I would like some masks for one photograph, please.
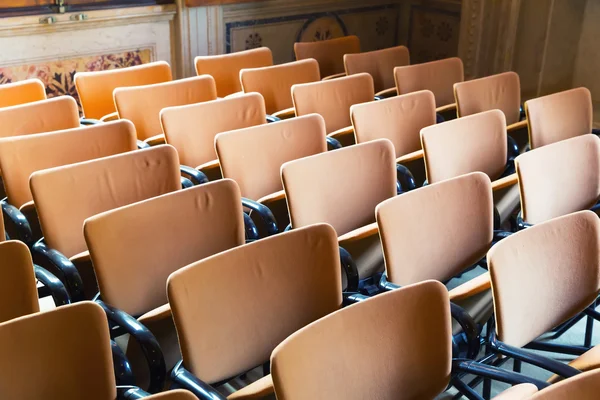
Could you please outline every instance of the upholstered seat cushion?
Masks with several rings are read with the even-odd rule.
[[[271,375],[269,374],[258,380],[252,383],[233,393],[226,398],[229,400],[256,399],[275,399],[273,383]]]

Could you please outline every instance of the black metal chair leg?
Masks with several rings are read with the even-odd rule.
[[[513,362],[513,371],[517,373],[519,373],[521,372],[522,362],[523,361],[519,360],[514,359]]]
[[[484,378],[483,383],[482,397],[486,400],[490,400],[491,398],[491,379],[487,378]]]

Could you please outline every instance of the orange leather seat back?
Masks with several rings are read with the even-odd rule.
[[[319,66],[316,60],[312,59],[299,61],[267,67],[250,69],[242,69],[240,73],[240,79],[244,93],[257,92],[261,94],[265,100],[266,112],[270,114],[293,107],[291,91],[292,86],[296,84],[315,82],[320,80]]]
[[[98,400],[117,399],[116,386],[108,322],[105,313],[99,305],[91,302],[81,302],[76,304],[63,306],[49,312],[37,313],[0,324],[0,368],[4,371],[11,371],[0,375],[0,386],[5,399],[38,399],[47,398],[51,392],[52,398],[64,400],[78,400],[83,399]]]
[[[409,49],[403,45],[386,49],[354,54],[346,54],[344,57],[345,68],[347,75],[351,75],[361,73],[368,73],[373,77],[375,92],[379,92],[383,90],[395,87],[394,72],[394,68],[399,66],[410,65]]]
[[[87,250],[83,234],[83,224],[85,219],[102,212],[180,189],[181,185],[178,159],[176,150],[172,146],[165,145],[152,148],[35,172],[31,175],[30,185],[43,234],[48,246],[61,252],[68,258]]]
[[[93,216],[84,221],[84,233],[103,300],[131,315],[141,315],[167,303],[166,282],[171,273],[189,264],[226,250],[244,244],[244,223],[240,192],[235,182],[226,179],[152,198]]]
[[[123,120],[61,131],[0,139],[0,167],[9,203],[18,207],[32,200],[29,179],[32,173],[41,170],[96,159],[137,149],[135,129],[131,122]]]
[[[383,202],[376,207],[376,217],[382,244],[388,281],[403,286],[431,279],[446,281],[457,275],[484,257],[492,242],[493,232],[494,208],[490,178],[480,172],[476,172],[414,190]]]
[[[272,374],[277,400],[323,399],[337,400],[348,399],[366,399],[395,400],[400,397],[408,399],[433,399],[446,389],[451,376],[452,344],[451,322],[448,291],[440,282],[428,281],[379,295],[331,314],[291,335],[276,348],[271,357]]]
[[[226,54],[210,56],[199,56],[195,58],[195,67],[198,75],[208,74],[212,76],[215,80],[217,88],[217,93],[219,97],[224,97],[242,90],[240,79],[240,70],[246,68],[257,68],[271,66],[273,65],[273,58],[271,50],[265,46],[259,48]]]
[[[499,339],[510,345],[521,347],[564,322],[579,314],[595,300],[598,295],[600,286],[600,221],[597,215],[590,211],[582,211],[541,223],[516,233],[504,239],[490,249],[487,257],[491,279],[495,309],[496,329]]]
[[[446,106],[455,102],[453,85],[456,83],[464,81],[464,67],[461,59],[456,57],[450,58],[414,65],[396,67],[394,70],[395,81],[398,94],[404,94],[422,90],[430,90],[435,95],[436,107]]]
[[[557,142],[522,154],[515,159],[516,171],[519,178],[519,186],[521,194],[522,214],[524,221],[535,224],[574,212],[587,209],[593,206],[600,197],[600,140],[596,135],[588,134]]]
[[[183,106],[164,108],[161,113],[162,126],[167,142],[175,147],[178,151],[181,164],[189,166],[196,167],[216,159],[215,146],[215,136],[222,132],[249,127],[266,123],[266,115],[264,101],[261,95],[257,93],[250,93],[239,96]]]
[[[75,74],[75,83],[85,117],[88,118],[99,119],[116,111],[113,96],[113,91],[118,87],[136,86],[160,83],[172,80],[172,76],[171,69],[168,63],[160,61],[132,67],[102,71],[88,72],[79,72]]]
[[[421,149],[420,132],[422,128],[436,124],[435,99],[431,91],[419,91],[417,92],[393,97],[377,101],[353,105],[350,110],[356,143],[362,143],[378,139],[389,139],[394,145],[397,158]]]
[[[215,144],[220,163],[223,176],[235,180],[240,187],[242,196],[256,200],[273,193],[282,190],[280,170],[282,165],[286,162],[327,151],[325,125],[322,116],[314,114],[283,121],[219,134],[216,138]]]
[[[138,139],[144,140],[163,133],[161,124],[160,113],[163,108],[198,103],[217,99],[214,78],[208,75],[195,77],[162,83],[142,86],[119,88],[115,89],[114,94],[115,104],[120,118],[124,118],[132,121],[136,128]]]
[[[61,96],[50,99],[0,109],[0,138],[55,131],[80,127],[79,114],[77,104],[73,98],[68,96]]]
[[[39,312],[39,303],[33,264],[32,258],[29,249],[23,242],[17,241],[4,241],[4,235],[0,241],[0,266],[2,277],[0,281],[0,301],[2,305],[0,308],[0,323],[8,321],[12,319]],[[3,226],[0,233],[3,233]]]
[[[322,222],[332,225],[340,236],[353,230],[375,222],[375,208],[377,204],[396,195],[396,170],[393,144],[387,140],[378,140],[288,162],[283,165],[281,170],[282,180],[288,204],[288,208],[292,226],[296,228]]]
[[[458,115],[462,117],[495,109],[500,109],[505,115],[508,126],[519,121],[520,115],[521,90],[519,77],[516,73],[511,71],[482,78],[456,83],[454,87]]]
[[[317,60],[319,64],[320,73],[323,78],[345,72],[343,58],[345,54],[360,53],[360,40],[357,36],[351,35],[327,40],[308,42],[296,42],[294,45],[294,50],[297,61],[310,58]]]
[[[211,383],[235,376],[268,361],[273,349],[288,336],[300,328],[340,308],[342,304],[339,251],[335,231],[324,223],[277,235],[235,248],[192,264],[174,273],[168,279],[167,290],[185,367],[205,382]]]
[[[29,79],[27,80],[0,85],[0,108],[8,107],[38,101],[45,100],[46,96],[45,87],[42,81],[38,79]]]
[[[480,171],[486,173],[492,180],[496,180],[505,170],[507,159],[507,144],[506,121],[503,113],[499,110],[492,110],[467,117],[461,118],[430,126],[421,130],[421,137],[424,155],[427,179],[430,184],[472,172]]]
[[[346,127],[351,126],[350,109],[351,105],[373,101],[374,97],[373,80],[369,74],[358,74],[356,75],[330,80],[304,84],[297,84],[292,87],[292,94],[296,115],[300,116],[315,113],[320,115],[325,119],[327,133],[330,133]]]
[[[528,100],[525,104],[525,108],[529,130],[530,145],[532,149],[573,137],[591,133],[593,120],[593,110],[591,93],[587,88],[582,87]]]

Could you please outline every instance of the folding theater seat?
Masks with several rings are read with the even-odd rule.
[[[85,219],[101,212],[181,189],[181,180],[176,150],[169,145],[137,151],[35,172],[31,175],[30,185],[41,228],[44,238],[32,245],[32,254],[36,263],[56,274],[65,284],[73,300],[80,300],[84,297],[89,299],[97,293],[95,280],[83,234],[83,224]]]
[[[527,125],[527,121],[521,119],[521,94],[519,74],[511,71],[478,79],[455,83],[454,88],[455,97],[457,108],[457,116],[462,117],[495,109],[501,110],[505,114],[507,125],[507,131],[517,142],[520,150],[524,149],[527,144],[527,138],[525,133]]]
[[[436,112],[440,114],[444,119],[452,119],[456,117],[456,101],[454,95],[454,83],[464,82],[464,67],[461,59],[456,57],[413,65],[397,67],[394,70],[394,74],[398,95],[424,90],[429,90],[435,95]]]
[[[521,212],[518,218],[518,224],[522,228],[543,222],[564,215],[578,211],[594,208],[600,198],[600,140],[596,135],[588,134],[556,142],[519,155],[515,160],[516,171],[518,178],[521,200]]]
[[[117,88],[121,87],[146,85],[167,82],[172,80],[172,76],[171,69],[168,63],[160,61],[137,66],[110,70],[90,72],[77,72],[75,75],[75,83],[76,87],[85,117],[91,119],[99,119],[103,121],[113,120],[118,118],[113,97],[113,91]]]
[[[172,390],[152,395],[144,398],[148,400],[197,400],[197,397],[190,392],[186,390],[176,389],[177,390]]]
[[[261,68],[243,69],[240,72],[240,79],[242,88],[245,93],[256,92],[260,93],[264,99],[267,113],[278,118],[289,118],[295,116],[291,92],[292,85],[312,82],[316,82],[320,80],[319,66],[317,61],[313,59],[305,60]]]
[[[418,183],[422,184],[425,179],[425,174],[420,134],[421,129],[436,124],[435,98],[432,92],[425,90],[376,101],[353,105],[350,110],[356,144],[378,139],[389,139],[394,145],[396,156],[396,162],[409,168]]]
[[[549,380],[554,382],[562,378],[569,378],[583,371],[595,369],[600,366],[599,347],[593,347],[587,351],[585,347],[536,342],[538,337],[577,315],[583,313],[599,319],[600,315],[593,307],[600,291],[600,259],[600,220],[592,211],[582,211],[541,223],[512,235],[494,246],[488,253],[488,257],[495,311],[495,327],[488,336],[489,350],[495,355],[509,357],[519,362],[515,370],[519,370],[521,361],[557,374]],[[533,349],[579,355],[569,365],[522,348]]]
[[[281,175],[287,201],[291,225],[294,229],[317,223],[327,223],[333,226],[337,232],[340,246],[350,253],[356,264],[359,276],[342,276],[343,286],[349,292],[358,290],[358,279],[367,279],[383,271],[383,260],[377,227],[375,220],[375,207],[383,201],[396,195],[398,185],[393,144],[387,140],[378,140],[284,163],[281,169]]]
[[[592,133],[593,113],[592,100],[590,92],[587,88],[581,87],[526,101],[524,106],[528,125],[530,147],[533,149],[562,140],[581,135]]]
[[[313,114],[275,123],[262,125],[218,134],[215,139],[215,146],[223,176],[235,180],[239,185],[242,195],[266,206],[273,211],[281,231],[290,223],[281,178],[280,169],[285,162],[320,153],[325,153],[327,149],[325,127],[325,122],[321,116]]]
[[[438,182],[472,172],[480,171],[486,173],[492,181],[492,188],[494,192],[494,201],[497,212],[495,224],[497,228],[509,219],[518,206],[519,202],[519,193],[517,184],[517,177],[514,171],[513,158],[517,153],[515,147],[509,152],[505,115],[499,110],[492,110],[423,128],[421,134],[427,178],[429,184]]]
[[[220,179],[221,175],[215,149],[215,136],[220,133],[232,130],[245,128],[257,125],[266,124],[266,115],[264,101],[261,95],[257,93],[250,93],[225,99],[163,109],[160,114],[160,118],[167,143],[174,146],[178,151],[181,164],[185,166],[194,167],[202,172],[211,180]]]
[[[30,252],[26,245],[22,241],[0,241],[0,268],[3,276],[0,282],[0,323],[8,321],[12,319],[39,312],[40,308],[36,279],[43,283],[48,294],[52,295],[55,305],[60,306],[70,303],[70,298],[64,286],[53,274],[38,266],[33,264]]]
[[[357,36],[352,35],[332,39],[309,42],[295,42],[294,49],[296,60],[302,60],[311,58],[318,61],[321,77],[325,80],[338,78],[346,75],[344,67],[344,54],[360,53],[360,40]]]
[[[302,84],[297,84],[292,87],[292,96],[296,117],[314,113],[319,114],[324,118],[328,135],[344,145],[354,144],[352,122],[350,116],[350,109],[351,105],[374,101],[373,78],[368,74],[364,73],[332,80]]]
[[[348,75],[363,73],[368,73],[373,77],[376,96],[388,97],[397,94],[394,79],[394,68],[410,64],[409,50],[404,45],[385,49],[355,54],[345,54],[344,59],[345,70]]]
[[[273,66],[273,58],[271,50],[265,46],[259,48],[226,54],[210,56],[197,56],[194,61],[197,75],[209,74],[215,79],[217,90],[218,97],[225,97],[242,91],[242,87],[240,81],[240,70],[246,68],[256,68]]]
[[[0,168],[3,172],[3,182],[7,195],[7,199],[1,202],[2,208],[11,224],[9,229],[12,238],[21,240],[30,245],[41,237],[41,233],[29,185],[29,178],[31,174],[39,170],[91,160],[136,150],[136,135],[134,126],[131,122],[123,120],[87,127],[83,127],[60,131],[0,139]]]
[[[581,400],[594,400],[598,398],[598,393],[600,390],[600,371],[595,370],[580,374],[544,389],[538,392],[537,388],[533,385],[527,383],[518,385],[502,393],[502,395],[494,398],[494,400],[561,400],[571,398]]]
[[[426,281],[374,297],[330,314],[310,324],[294,333],[276,347],[271,356],[272,379],[277,400],[316,399],[348,400],[371,399],[432,399],[444,392],[451,383],[462,389],[461,382],[456,375],[462,368],[461,360],[454,360],[451,338],[451,318],[459,318],[459,308],[449,302],[447,290],[440,282]],[[537,385],[527,384],[526,388],[546,387],[545,383],[526,379],[522,376],[508,371],[501,371],[491,366],[484,369],[485,373],[507,383],[532,382]],[[476,373],[484,370],[471,360],[468,364]],[[479,399],[476,393],[470,391],[462,392],[470,394],[469,399]]]
[[[119,354],[111,344],[107,319],[101,307],[89,301],[77,304],[64,306],[48,312],[37,313],[19,318],[0,324],[0,368],[3,372],[0,377],[0,393],[4,399],[35,400],[46,398],[69,400],[78,400],[83,399],[98,400],[135,399],[144,397],[145,392],[131,386],[117,386],[117,382],[125,384],[122,373],[126,372],[127,359],[119,358]]]
[[[167,370],[171,369],[180,358],[176,332],[173,327],[170,308],[167,303],[166,282],[171,273],[191,263],[232,248],[243,245],[245,241],[245,220],[238,186],[231,179],[215,182],[160,196],[102,213],[86,219],[83,230],[98,283],[101,302],[112,322],[120,326],[122,321],[132,320],[147,327],[157,339],[165,357]],[[144,348],[130,340],[126,352],[131,364],[138,385],[142,387],[149,385],[155,389],[161,389],[166,374],[164,367],[153,365],[149,371],[145,361],[148,356]]]
[[[272,350],[284,339],[298,329],[321,317],[341,308],[343,302],[340,278],[340,260],[335,231],[328,225],[318,224],[288,232],[227,251],[195,263],[172,274],[167,283],[168,296],[181,348],[182,360],[172,372],[174,384],[192,391],[201,399],[225,399],[215,388],[249,371],[248,377],[256,372],[251,370],[265,364],[264,376],[228,396],[227,399],[273,398],[273,388],[268,363]],[[238,386],[239,379],[230,384]]]
[[[124,118],[132,121],[136,128],[138,138],[150,145],[161,144],[166,141],[162,130],[160,114],[163,108],[198,103],[217,99],[216,85],[214,80],[209,74],[195,77],[168,82],[141,86],[118,88],[114,90],[114,99],[119,118]]]
[[[504,232],[494,233],[494,208],[491,182],[488,176],[481,172],[474,172],[424,187],[382,202],[376,208],[376,218],[384,256],[386,271],[379,282],[382,289],[389,290],[431,279],[447,282],[476,265],[486,266],[484,258],[491,245],[506,236]],[[450,289],[450,300],[464,308],[480,324],[485,324],[493,312],[488,272]]]
[[[14,106],[44,100],[46,99],[45,85],[38,79],[29,79],[27,80],[0,85],[0,108]]]

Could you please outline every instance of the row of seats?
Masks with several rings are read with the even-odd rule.
[[[336,333],[321,317],[346,314],[362,308],[399,330],[384,308],[385,298],[398,309],[401,297],[435,299],[437,290],[442,308],[428,310],[422,301],[400,306],[430,318],[450,312],[457,321],[449,330],[417,330],[424,339],[439,332],[442,344],[459,331],[470,333],[466,350],[456,343],[450,345],[452,386],[472,396],[460,378],[466,372],[484,374],[482,363],[456,361],[459,354],[474,360],[480,347],[479,329],[487,322],[488,337],[481,339],[503,355],[516,356],[503,350],[515,341],[498,326],[498,337],[490,334],[492,306],[504,308],[491,262],[493,251],[511,240],[520,249],[530,233],[548,223],[574,239],[566,250],[545,239],[541,252],[561,250],[553,259],[568,260],[569,269],[577,268],[569,251],[594,253],[595,225],[589,213],[576,214],[570,219],[553,218],[594,206],[598,198],[598,138],[591,133],[591,99],[584,88],[529,101],[524,110],[546,116],[516,123],[518,128],[528,127],[530,140],[521,146],[511,141],[506,105],[510,95],[494,96],[497,85],[510,85],[516,75],[511,73],[462,83],[487,82],[458,104],[458,120],[436,124],[436,94],[426,90],[376,101],[373,75],[363,74],[298,85],[282,84],[296,106],[288,121],[267,116],[267,93],[240,94],[217,100],[216,79],[206,75],[178,81],[114,89],[114,100],[120,122],[79,121],[74,101],[66,97],[0,109],[16,128],[0,142],[0,168],[8,196],[2,205],[10,237],[20,239],[31,248],[35,268],[28,251],[11,263],[34,273],[58,305],[91,299],[105,311],[116,342],[126,333],[134,339],[124,344],[126,359],[113,345],[113,357],[129,363],[122,375],[134,375],[136,384],[153,392],[164,390],[166,371],[172,371],[169,383],[192,390],[197,397],[221,398],[214,388],[263,364],[264,377],[231,394],[229,398],[256,398],[276,392],[278,398],[324,397],[363,398],[379,390],[384,398],[397,395],[397,390],[382,383],[381,357],[366,364],[353,390],[346,393],[331,377],[331,390],[318,380],[377,350],[365,348],[361,340],[340,343],[350,357],[336,366],[321,362],[325,371],[298,368],[298,350],[290,350],[292,364],[280,363],[293,379],[277,372],[277,351],[313,321]],[[590,290],[572,297],[573,308],[558,308],[550,320],[531,328],[542,333],[563,321],[583,316],[595,282],[584,272]],[[446,281],[476,265],[489,265],[490,271],[448,292],[427,279]],[[552,370],[565,378],[595,366],[593,351],[570,370],[550,362]],[[583,106],[554,124],[545,123],[556,116],[548,111],[576,101]],[[444,390],[451,378],[448,371],[440,384],[410,389],[426,398]],[[516,375],[505,376],[496,370],[486,376],[512,383],[533,382],[541,389],[547,384]],[[64,114],[58,106],[74,110],[71,127],[50,128],[50,123],[62,123]],[[471,116],[460,110],[472,97],[484,99]],[[431,351],[431,341],[413,347],[420,357]],[[119,70],[139,79],[147,67]],[[539,131],[547,142],[534,146],[532,131]],[[558,196],[553,181],[570,188]],[[406,382],[430,381],[429,375],[418,378],[416,374]],[[316,385],[312,388],[296,377],[305,375]],[[372,323],[373,334],[382,335],[382,325]],[[348,119],[353,129],[334,129]],[[14,281],[32,283],[31,273]],[[500,229],[529,229],[513,235]],[[547,262],[531,256],[521,263]],[[420,361],[424,371],[430,372],[432,364]],[[559,299],[571,299],[566,286]],[[118,71],[92,75],[117,77]],[[412,343],[407,335],[398,351]],[[341,148],[331,137],[338,137],[347,147]],[[522,214],[514,215],[521,197]],[[341,317],[342,328],[353,324]],[[531,384],[517,389],[532,392]],[[484,363],[496,355],[489,350]],[[269,356],[275,376],[269,375]],[[424,175],[415,181],[419,167]],[[392,342],[377,347],[388,350]],[[25,120],[31,131],[22,131]]]

